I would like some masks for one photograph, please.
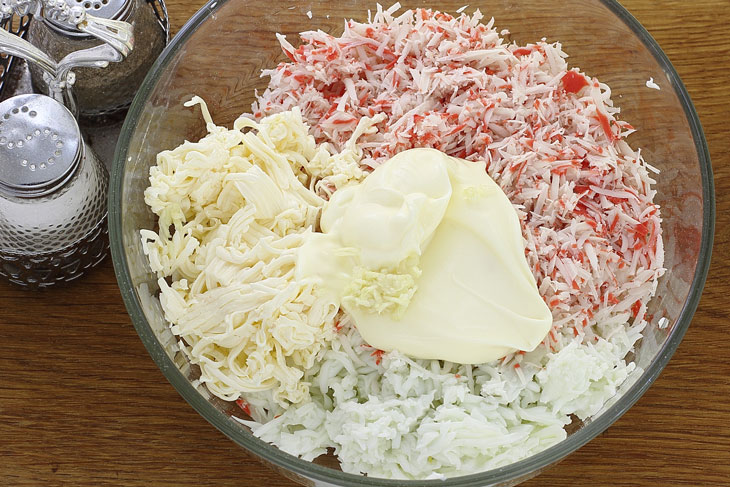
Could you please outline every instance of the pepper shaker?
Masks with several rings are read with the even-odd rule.
[[[102,261],[108,250],[106,219],[106,197],[109,177],[104,167],[85,144],[74,116],[62,103],[44,95],[30,94],[16,96],[0,103],[0,275],[15,283],[37,288],[75,279],[87,270]]]
[[[134,32],[134,48],[124,59],[101,70],[86,68],[75,69],[74,95],[80,115],[87,118],[118,113],[127,109],[148,71],[167,43],[168,33],[166,11],[161,0],[163,18],[159,16],[154,4],[146,0],[55,0],[64,3],[73,9],[82,8],[95,18],[127,22],[132,25]],[[101,40],[70,26],[68,22],[59,21],[52,16],[39,16],[32,21],[28,33],[29,41],[58,62],[68,54],[103,44]],[[30,66],[31,76],[34,87],[38,92],[48,93],[48,84],[38,66]]]

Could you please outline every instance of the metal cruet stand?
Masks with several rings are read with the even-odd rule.
[[[121,126],[121,118],[104,119],[110,114],[123,114],[149,68],[168,41],[169,31],[166,8],[162,0],[151,3],[141,0],[1,0],[0,7],[0,62],[0,215],[0,275],[18,284],[39,288],[75,279],[102,260],[108,251],[106,220],[107,169],[95,154],[94,148],[104,153],[107,167]],[[94,120],[85,131],[77,119],[79,115]],[[153,47],[134,51],[134,41],[142,36],[143,46]]]

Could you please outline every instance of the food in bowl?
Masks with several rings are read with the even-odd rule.
[[[559,43],[541,42],[524,46],[506,43],[491,21],[483,25],[480,12],[457,17],[423,8],[399,13],[397,4],[363,23],[348,21],[339,39],[319,31],[303,33],[301,47],[279,39],[289,61],[263,72],[271,77],[268,88],[230,130],[216,126],[204,108],[209,135],[159,155],[145,198],[159,220],[159,230],[141,232],[151,268],[159,275],[161,305],[189,360],[201,368],[201,380],[215,396],[237,402],[253,420],[244,420],[256,436],[309,461],[332,449],[344,471],[378,477],[418,479],[463,475],[513,463],[561,441],[574,418],[585,419],[598,412],[636,365],[627,358],[647,323],[646,307],[664,270],[660,211],[654,200],[652,168],[625,140],[634,128],[617,118],[608,87],[567,64]],[[412,252],[389,263],[364,264],[362,247],[342,246],[318,253],[325,276],[346,268],[344,285],[326,289],[332,281],[303,270],[302,248],[332,232],[327,214],[344,192],[353,193],[399,157],[427,148],[483,170],[510,201],[522,235],[523,263],[550,315],[545,335],[521,348],[507,341],[492,346],[510,349],[485,363],[449,361],[424,353],[374,347],[364,339],[357,313],[388,318],[388,326],[397,327],[429,277],[423,258],[433,240],[421,234]],[[477,184],[467,193],[478,203],[486,197]],[[337,259],[354,259],[361,260],[337,268]],[[443,220],[436,218],[430,227],[434,234]],[[392,250],[392,240],[385,239],[381,248]],[[508,329],[515,323],[486,323]],[[391,192],[379,202],[389,206]],[[484,268],[484,280],[495,277]]]

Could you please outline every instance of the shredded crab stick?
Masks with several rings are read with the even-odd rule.
[[[271,83],[253,106],[256,118],[299,107],[317,141],[343,148],[363,117],[382,116],[376,132],[360,137],[358,145],[362,151],[361,167],[367,172],[400,151],[416,147],[433,147],[455,157],[486,161],[488,174],[501,186],[518,211],[526,244],[526,255],[542,296],[553,312],[554,327],[544,343],[553,349],[560,349],[561,336],[596,340],[591,326],[611,318],[642,322],[646,316],[646,305],[664,268],[659,206],[654,204],[652,169],[624,140],[635,129],[616,117],[619,110],[612,105],[609,87],[575,69],[569,69],[559,43],[540,42],[523,46],[505,43],[493,26],[493,20],[481,25],[481,13],[456,17],[427,9],[409,10],[396,17],[397,4],[386,11],[380,8],[368,23],[347,21],[339,38],[320,31],[303,32],[297,49],[282,36],[278,38],[289,61],[265,72]]]

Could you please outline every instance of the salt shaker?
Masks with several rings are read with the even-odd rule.
[[[82,8],[96,18],[123,21],[132,25],[134,33],[134,48],[125,59],[100,70],[85,68],[74,69],[75,79],[73,90],[80,115],[84,117],[96,117],[124,111],[129,105],[146,74],[165,46],[168,39],[167,13],[162,0],[159,7],[146,0],[56,0],[74,8]],[[32,21],[28,33],[29,41],[58,62],[68,54],[100,45],[102,41],[88,34],[71,27],[66,23],[55,20],[51,17],[40,16]],[[48,93],[48,85],[39,66],[31,66],[30,70],[34,88],[39,92]]]
[[[106,219],[106,197],[109,178],[104,167],[85,144],[74,116],[63,104],[45,95],[29,94],[12,97],[0,103],[0,275],[15,283],[37,288],[75,279],[87,270],[102,261],[108,250]]]

